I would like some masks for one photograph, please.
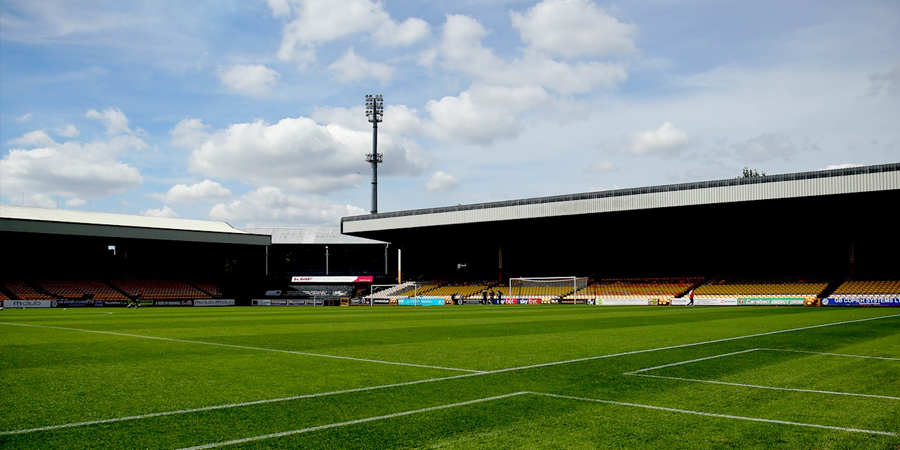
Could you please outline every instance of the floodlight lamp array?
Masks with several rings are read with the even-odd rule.
[[[368,117],[368,121],[372,123],[378,123],[383,121],[383,96],[379,94],[377,95],[366,95],[366,116]]]
[[[368,153],[366,156],[366,161],[369,163],[383,163],[383,154],[381,153]]]

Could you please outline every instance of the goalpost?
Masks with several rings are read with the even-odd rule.
[[[575,294],[580,290],[587,286],[588,278],[584,277],[568,276],[570,277],[530,277],[510,278],[508,298],[537,298],[562,301],[568,297],[575,304]]]

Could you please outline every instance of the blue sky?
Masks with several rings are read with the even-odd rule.
[[[341,217],[369,212],[371,172],[364,155],[371,151],[371,129],[363,110],[365,94],[383,94],[386,114],[380,129],[379,212],[735,177],[746,166],[771,174],[900,161],[900,3],[893,1],[742,1],[654,0],[605,3],[582,0],[509,1],[223,0],[214,2],[63,0],[3,0],[0,13],[0,202],[12,204],[226,221],[236,226],[337,226]]]

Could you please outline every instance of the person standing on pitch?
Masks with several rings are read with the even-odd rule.
[[[692,288],[689,292],[689,301],[688,306],[693,306],[694,304],[694,291]]]

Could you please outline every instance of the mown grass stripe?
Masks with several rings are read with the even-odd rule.
[[[292,354],[305,356],[338,359],[381,364],[395,365],[419,368],[466,372],[475,373],[482,373],[482,371],[469,369],[453,368],[401,362],[378,360],[345,356],[314,353],[290,350],[278,349],[201,341],[124,333],[66,327],[31,324],[0,322],[0,325],[7,325],[55,329],[69,331],[85,332],[128,337],[149,339],[182,343],[206,345],[230,348]]]
[[[857,433],[861,433],[896,437],[900,437],[900,434],[892,432],[816,424],[770,419],[704,412],[667,407],[599,399],[563,395],[548,393],[528,392],[537,395],[555,398],[598,403],[655,410],[669,412],[695,415],[718,418],[757,422],[785,425],[817,428]]]
[[[525,391],[482,398],[461,402],[418,409],[383,415],[305,428],[238,439],[183,448],[178,450],[202,450],[263,440],[294,435],[333,428],[353,425],[423,413],[492,401],[523,395],[529,393]]]

